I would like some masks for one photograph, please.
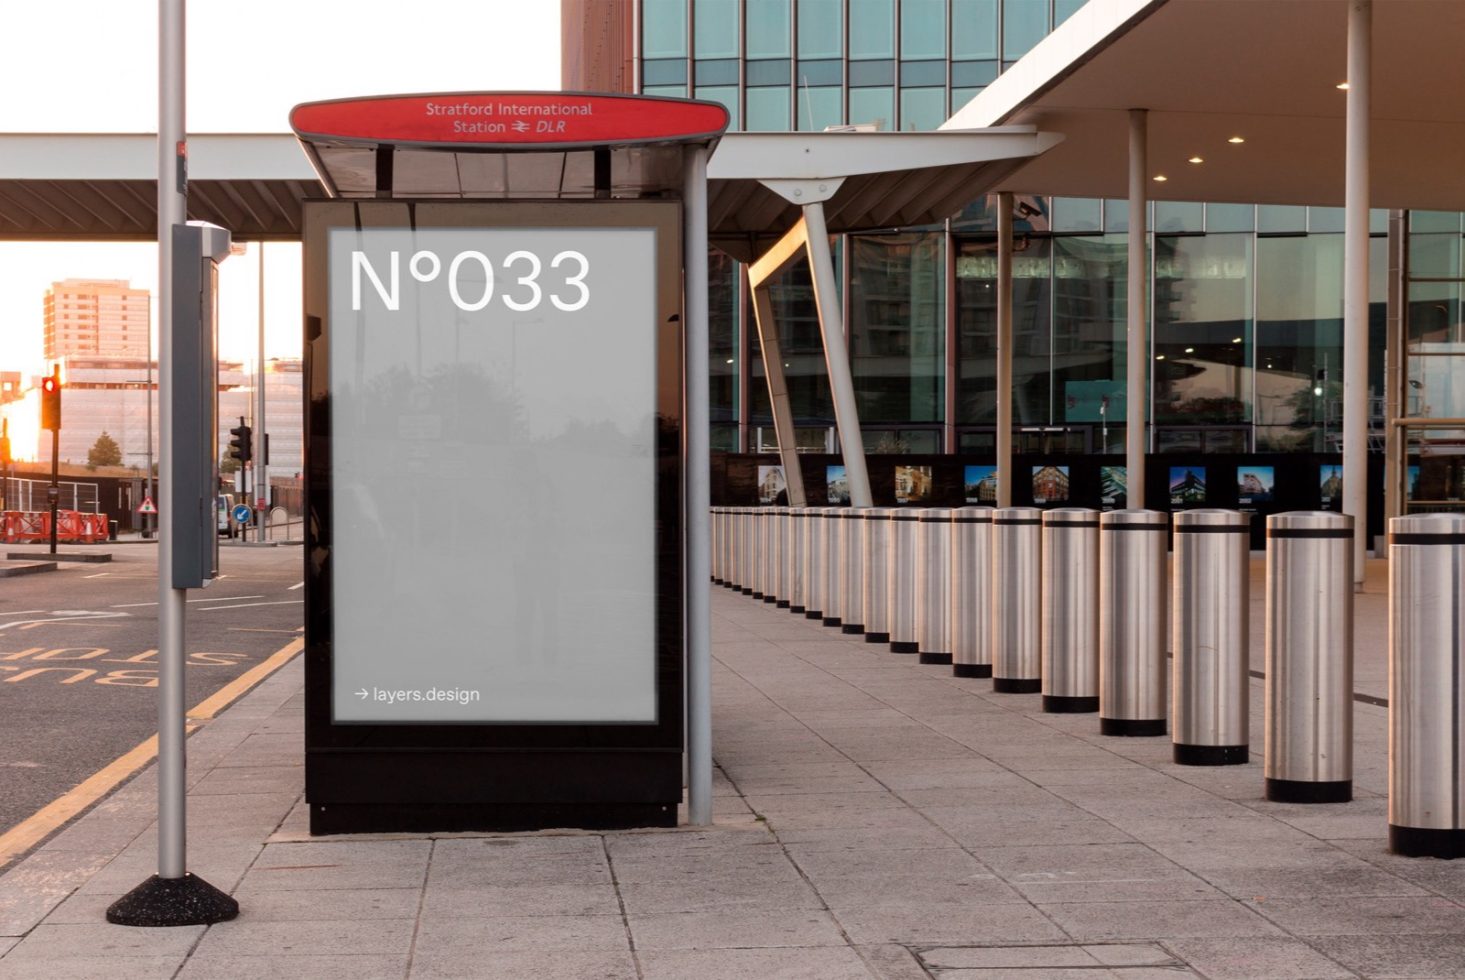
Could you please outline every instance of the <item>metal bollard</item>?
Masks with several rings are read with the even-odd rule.
[[[721,507],[712,507],[710,521],[710,551],[711,577],[713,584],[721,585],[725,582],[726,572],[723,552],[725,544],[725,529],[724,522],[726,515],[726,509]]]
[[[777,608],[784,609],[789,608],[789,592],[791,584],[790,507],[778,505],[775,509],[775,531],[774,552],[775,556],[773,590],[772,597],[765,597],[765,601],[772,601]]]
[[[950,636],[954,677],[985,678],[992,676],[991,629],[991,523],[992,507],[962,507],[951,511]]]
[[[750,508],[739,508],[738,552],[736,585],[740,593],[751,596],[752,592],[753,566],[755,547],[755,512]]]
[[[823,566],[825,554],[824,541],[826,523],[824,506],[806,509],[803,528],[802,561],[802,580],[804,615],[809,619],[822,619],[825,602],[824,595],[825,576]]]
[[[822,508],[824,529],[823,543],[824,547],[823,569],[824,577],[824,597],[822,625],[829,627],[841,626],[840,610],[842,603],[844,567],[844,543],[843,539],[844,517],[844,508],[830,506]]]
[[[1082,508],[1059,508],[1042,513],[1041,567],[1044,571],[1041,590],[1041,674],[1043,711],[1051,713],[1095,712],[1099,707],[1098,590],[1099,512]]]
[[[1169,514],[1158,511],[1137,509],[1112,511],[1100,515],[1099,590],[1100,734],[1111,736],[1165,736],[1168,701],[1167,571]]]
[[[862,616],[866,643],[886,643],[890,641],[888,578],[888,570],[891,530],[895,508],[874,507],[862,510],[862,544],[861,548],[863,572]]]
[[[805,550],[805,526],[808,508],[790,508],[788,512],[788,535],[787,539],[788,559],[787,565],[788,573],[788,609],[795,614],[802,614],[805,609],[805,591],[804,572]]]
[[[866,510],[847,507],[841,509],[840,544],[843,573],[841,579],[841,595],[839,611],[842,633],[856,635],[864,633],[863,615],[864,567],[863,553],[864,517]]]
[[[1041,510],[1034,508],[996,508],[992,513],[992,608],[993,690],[1002,693],[1038,693],[1041,689],[1040,630]]]
[[[757,574],[753,597],[768,602],[773,602],[774,576],[775,512],[772,506],[765,506],[758,511]]]
[[[1172,681],[1174,761],[1178,764],[1215,766],[1247,763],[1249,756],[1249,561],[1250,515],[1222,509],[1197,509],[1174,514],[1173,672]]]
[[[1298,512],[1273,515],[1267,518],[1266,584],[1264,773],[1266,799],[1279,802],[1310,803],[1346,802],[1352,799],[1353,683],[1353,517],[1331,512]]]
[[[928,508],[920,512],[916,550],[917,642],[920,664],[952,664],[951,623],[952,508]]]
[[[892,652],[912,655],[919,651],[916,630],[917,606],[916,587],[917,565],[916,554],[920,512],[912,509],[894,508],[892,515],[889,561],[887,565],[887,596],[890,605],[888,619]]]
[[[1459,625],[1460,610],[1465,604],[1465,514],[1428,514],[1392,518],[1389,523],[1389,850],[1408,857],[1465,858],[1465,728],[1461,722],[1465,709],[1462,675],[1465,671],[1465,633]]]

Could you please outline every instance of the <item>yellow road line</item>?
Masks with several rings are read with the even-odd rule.
[[[0,866],[32,847],[75,816],[100,799],[153,760],[157,752],[157,736],[153,735],[0,836]],[[297,638],[205,700],[187,714],[191,720],[208,720],[287,662],[303,648],[303,638]],[[199,726],[190,723],[186,730],[191,732]]]

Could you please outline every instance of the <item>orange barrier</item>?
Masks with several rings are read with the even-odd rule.
[[[50,541],[51,525],[49,512],[32,512],[6,511],[0,518],[0,538],[7,544],[30,543],[45,543]],[[109,531],[107,517],[102,514],[93,514],[74,511],[58,511],[56,529],[58,542],[91,544],[107,540]]]

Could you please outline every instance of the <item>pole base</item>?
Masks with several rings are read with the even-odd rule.
[[[992,674],[992,664],[955,663],[952,670],[953,676],[963,678],[990,678]]]
[[[1042,710],[1046,713],[1080,713],[1097,712],[1099,707],[1098,697],[1044,695],[1042,699]]]
[[[890,637],[889,632],[867,632],[864,634],[866,643],[889,643]]]
[[[1268,777],[1265,781],[1265,798],[1270,801],[1277,802],[1309,804],[1348,802],[1352,800],[1352,780],[1328,781],[1311,781],[1276,779]]]
[[[1197,766],[1245,765],[1249,760],[1249,745],[1219,746],[1174,743],[1173,757],[1175,764]]]
[[[822,625],[826,627],[837,627],[841,626],[841,619],[837,617],[824,616],[822,620]]]
[[[1442,829],[1406,827],[1389,824],[1389,851],[1395,854],[1411,857],[1431,857],[1449,860],[1465,858],[1465,829]]]
[[[860,624],[846,622],[841,625],[841,633],[851,635],[859,635],[864,633],[864,627]]]
[[[761,600],[764,593],[747,588],[742,590],[743,594],[751,597],[757,600]]]
[[[952,653],[921,651],[919,657],[920,664],[935,665],[951,665],[953,661]]]
[[[773,596],[765,596],[764,601],[774,603],[776,608],[783,609],[789,608],[790,604],[788,600],[780,600]]]
[[[212,924],[233,920],[239,914],[239,905],[235,899],[193,874],[186,873],[182,878],[167,879],[154,875],[113,903],[106,911],[106,920],[113,924],[138,927],[163,927]]]
[[[918,652],[918,644],[913,641],[891,641],[890,645],[893,653],[902,654],[914,654]]]
[[[805,606],[790,603],[788,606],[789,611],[794,614],[801,614],[805,612]]]
[[[822,612],[818,610],[811,610],[805,609],[804,614],[806,619],[815,620],[823,620]]]
[[[1163,736],[1167,734],[1166,719],[1125,719],[1100,717],[1100,734],[1105,736],[1138,737]]]
[[[993,691],[999,693],[1041,693],[1041,678],[1021,678],[993,677]]]

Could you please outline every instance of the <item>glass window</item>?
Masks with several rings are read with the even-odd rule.
[[[694,0],[693,16],[695,56],[699,58],[737,58],[740,54],[740,0]]]
[[[974,87],[984,87],[992,82],[997,76],[997,61],[966,61],[964,62],[953,62],[951,66],[952,82],[953,86]]]
[[[797,5],[798,54],[799,58],[842,58],[842,0],[802,0]]]
[[[687,64],[686,59],[667,59],[647,60],[643,62],[643,86],[657,85],[684,84],[687,80]]]
[[[1052,227],[1055,232],[1097,232],[1102,230],[1102,201],[1098,199],[1076,198],[1054,198],[1052,208]]]
[[[907,87],[946,86],[947,63],[943,61],[925,61],[911,62],[901,63],[901,84]]]
[[[1418,210],[1409,212],[1409,226],[1411,231],[1418,232],[1444,232],[1459,233],[1461,229],[1461,214],[1457,212],[1448,212]]]
[[[1124,199],[1105,199],[1103,208],[1104,216],[1104,227],[1106,232],[1126,232],[1129,224],[1128,215],[1128,201]]]
[[[1114,425],[1122,428],[1126,415],[1127,236],[1113,235],[1105,237],[1062,237],[1053,239],[1053,325],[1051,345],[1055,409],[1052,424],[1085,423],[1096,425],[1096,446],[1112,446],[1117,438],[1122,445],[1122,432],[1104,431]],[[1096,214],[1098,200],[1081,202],[1093,205]]]
[[[998,27],[997,0],[952,0],[951,26],[952,44],[952,58],[957,59],[998,59]]]
[[[1258,451],[1338,452],[1337,440],[1341,437],[1343,249],[1342,235],[1315,235],[1304,237],[1259,238],[1256,243],[1256,361],[1254,418]]]
[[[1086,0],[1054,0],[1054,28],[1064,23],[1074,13],[1088,1]]]
[[[683,98],[687,97],[687,87],[684,85],[663,85],[661,86],[643,86],[643,94],[647,95],[679,98]]]
[[[851,88],[849,92],[849,118],[852,124],[877,123],[880,130],[885,131],[894,129],[895,108],[894,101],[894,89],[889,87],[877,88]]]
[[[838,86],[843,85],[843,62],[836,60],[823,60],[819,61],[799,61],[798,66],[798,75],[795,82],[800,86],[819,86],[823,85]]]
[[[787,59],[770,59],[766,60],[750,60],[745,63],[746,84],[751,87],[758,86],[789,85],[791,78],[791,61]]]
[[[786,58],[790,56],[790,11],[789,0],[746,0],[746,42],[748,58]]]
[[[643,59],[687,57],[687,47],[687,0],[643,0],[642,19],[643,51]]]
[[[737,362],[739,326],[739,284],[743,279],[742,266],[718,250],[711,250],[708,255],[709,275],[709,358],[710,380],[710,417],[713,422],[736,422],[738,417],[736,393],[739,367]]]
[[[852,368],[861,421],[865,422],[940,422],[944,407],[945,342],[943,234],[914,232],[888,236],[855,236],[850,238],[851,272],[850,324]]]
[[[1344,209],[1333,207],[1309,207],[1308,212],[1308,232],[1329,232],[1340,233],[1345,231],[1344,222]]]
[[[718,60],[699,60],[694,63],[695,81],[698,86],[711,85],[737,85],[739,81],[739,62],[735,59],[722,59]]]
[[[747,88],[746,92],[747,114],[746,130],[756,132],[787,132],[791,127],[790,89],[787,85],[780,87]]]
[[[1194,232],[1204,231],[1204,207],[1201,203],[1160,201],[1154,203],[1152,230],[1159,233]]]
[[[963,107],[984,90],[981,88],[954,88],[951,91],[951,108],[953,114]]]
[[[695,89],[697,99],[718,102],[724,105],[728,109],[730,116],[730,129],[735,130],[741,129],[741,118],[739,100],[739,88],[735,85],[727,86],[700,86]]]
[[[880,86],[890,86],[894,84],[894,70],[895,62],[891,60],[872,60],[870,61],[852,61],[849,65],[849,83],[851,87]]]
[[[868,454],[908,454],[933,455],[941,452],[941,431],[932,429],[885,429],[862,427],[861,435],[865,450]]]
[[[1154,247],[1152,381],[1154,423],[1197,425],[1244,422],[1250,420],[1252,303],[1249,277],[1253,236],[1246,234],[1216,234],[1199,237],[1156,237]]]
[[[1048,32],[1048,0],[1003,0],[1003,25],[1002,29],[1003,47],[1002,59],[1006,62],[1012,62],[1028,52]]]
[[[773,316],[778,329],[792,414],[798,423],[822,422],[833,425],[834,418],[820,331],[807,258],[802,255],[772,282],[770,293]],[[752,423],[772,427],[772,417],[760,346],[755,324],[750,322],[750,365],[753,378],[748,396]],[[838,254],[834,264],[839,268]]]
[[[894,58],[894,0],[849,0],[849,56],[852,60]]]
[[[995,358],[996,354],[996,244],[994,238],[961,242],[956,263],[957,287],[958,375],[957,421],[965,423],[990,423],[996,420]],[[1050,239],[1029,239],[1025,250],[1013,256],[1013,420],[1016,425],[1050,424],[1051,372],[1051,312]]]
[[[948,115],[946,111],[946,94],[944,88],[920,88],[916,89],[902,89],[900,99],[901,127],[903,131],[917,131],[934,130],[944,122]]]
[[[1461,237],[1457,231],[1438,233],[1419,230],[1419,223],[1411,217],[1409,241],[1408,272],[1411,278],[1425,277],[1432,278],[1456,278],[1461,276]]]
[[[1255,206],[1247,204],[1206,204],[1205,209],[1205,227],[1208,232],[1233,232],[1253,230],[1255,225]]]
[[[1301,233],[1306,232],[1307,210],[1304,206],[1262,205],[1257,208],[1257,230],[1261,233]]]
[[[811,87],[804,85],[799,88],[796,94],[798,129],[802,131],[821,131],[831,126],[844,125],[842,101],[843,89],[836,87]]]
[[[901,59],[946,59],[946,0],[902,0],[901,11]]]

